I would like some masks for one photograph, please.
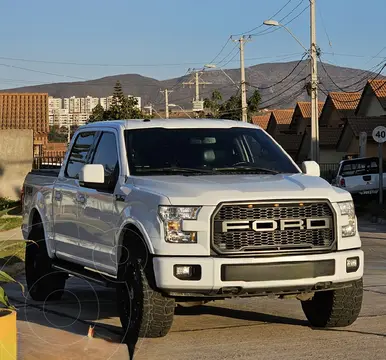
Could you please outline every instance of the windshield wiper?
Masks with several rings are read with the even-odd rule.
[[[220,172],[225,171],[223,172],[230,171],[240,171],[244,172],[245,171],[259,173],[278,174],[282,173],[281,172],[271,169],[261,167],[249,166],[231,166],[233,167],[217,168],[213,168],[213,170],[217,172]]]

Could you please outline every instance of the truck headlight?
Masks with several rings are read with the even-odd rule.
[[[172,243],[197,243],[197,232],[186,232],[182,230],[182,220],[196,220],[201,207],[197,206],[193,207],[165,206],[159,206],[159,214],[164,224],[165,234],[165,241]]]
[[[347,215],[349,220],[349,224],[344,226],[342,226],[342,237],[350,237],[356,235],[356,220],[355,209],[353,201],[345,201],[347,202],[342,202],[338,203],[340,209],[341,215]]]

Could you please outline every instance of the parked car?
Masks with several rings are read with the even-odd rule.
[[[320,177],[320,167],[314,162],[303,162],[301,170],[276,141],[258,126],[237,121],[201,119],[145,120],[94,122],[79,128],[71,142],[69,151],[60,169],[34,170],[25,178],[23,207],[24,219],[22,228],[25,239],[35,240],[26,246],[26,279],[30,296],[38,301],[57,300],[62,296],[68,273],[116,288],[118,309],[123,328],[142,337],[158,337],[166,335],[171,327],[176,304],[199,303],[218,299],[271,295],[280,298],[298,298],[309,322],[316,327],[348,326],[356,320],[361,309],[363,290],[363,254],[352,197],[347,191],[332,186]]]
[[[341,161],[338,168],[336,175],[332,182],[332,185],[342,188],[351,193],[354,197],[373,196],[379,193],[379,158],[375,157],[367,157],[363,158],[359,158]],[[383,164],[383,187],[385,190],[386,184],[386,161]]]

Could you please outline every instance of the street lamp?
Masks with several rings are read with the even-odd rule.
[[[273,19],[265,20],[262,24],[269,26],[278,26],[284,28],[306,52],[310,57],[311,61],[310,64],[311,84],[310,88],[311,88],[311,159],[319,163],[319,126],[318,111],[319,113],[318,104],[318,88],[317,65],[317,50],[316,39],[315,0],[310,0],[310,47],[308,50],[295,35],[285,26],[279,22]]]
[[[180,108],[191,120],[191,116],[180,106],[176,104],[168,104],[169,107],[176,107]]]
[[[281,27],[285,29],[300,45],[307,53],[309,53],[309,49],[306,48],[300,41],[287,27],[275,20],[271,19],[263,21],[263,24],[268,26]]]
[[[238,89],[239,89],[239,85],[237,85],[233,79],[220,67],[219,68],[214,64],[208,64],[204,65],[204,68],[213,69],[214,69],[218,68],[237,88]]]

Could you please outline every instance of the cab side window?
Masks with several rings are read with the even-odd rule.
[[[105,181],[104,185],[106,191],[114,191],[115,186],[117,182],[119,174],[119,164],[116,138],[114,133],[108,132],[103,132],[99,140],[91,162],[93,164],[99,164],[103,165],[105,173]]]
[[[87,163],[87,159],[95,139],[95,132],[83,132],[78,135],[72,148],[68,160],[65,172],[65,176],[69,178],[78,179],[79,177],[79,173],[83,166]]]

